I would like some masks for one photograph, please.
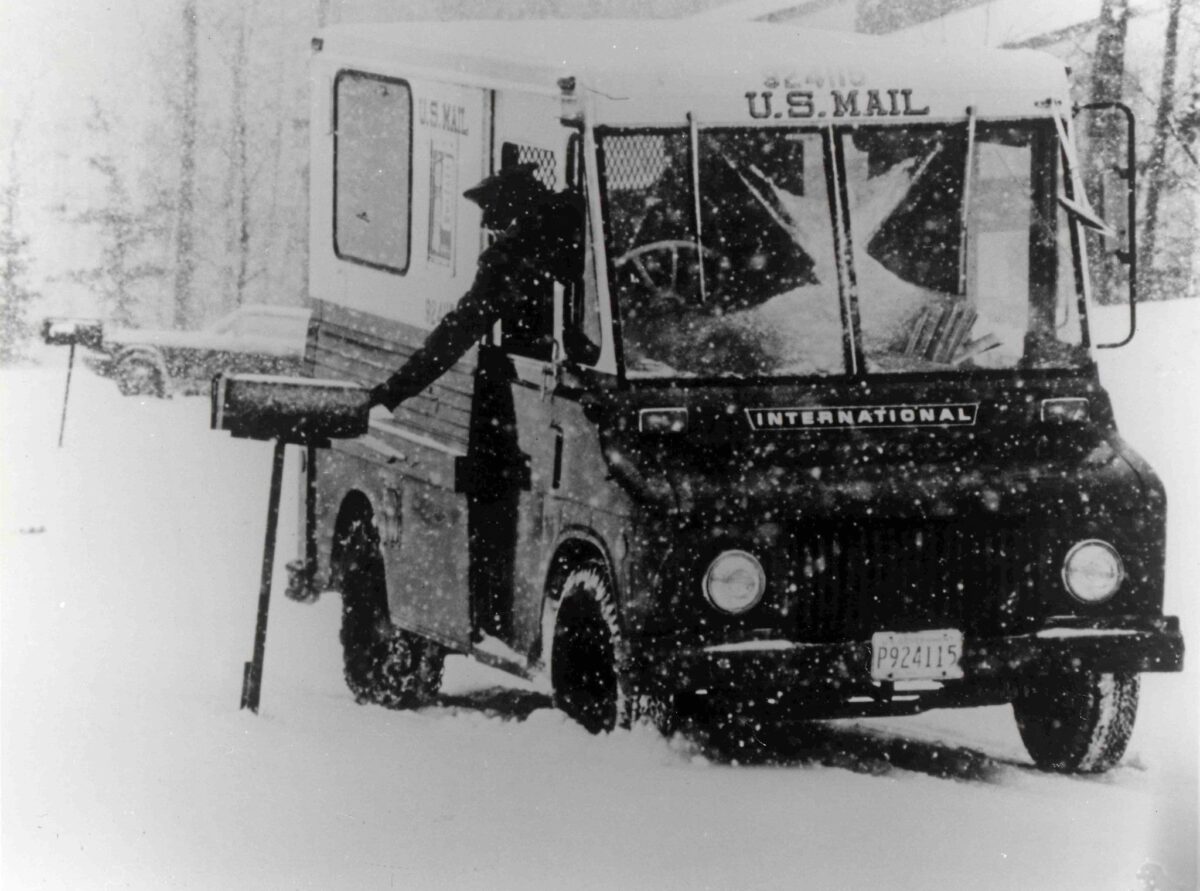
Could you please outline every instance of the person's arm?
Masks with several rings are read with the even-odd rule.
[[[498,258],[486,254],[481,256],[479,269],[472,285],[453,310],[447,313],[427,337],[423,345],[386,381],[370,390],[370,405],[383,405],[392,411],[403,401],[420,392],[435,381],[490,329],[500,316],[507,282]]]

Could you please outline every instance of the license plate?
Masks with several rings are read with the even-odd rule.
[[[963,634],[958,629],[939,629],[914,632],[875,632],[872,637],[872,679],[883,681],[918,680],[938,680],[964,677],[960,662],[963,651]]]

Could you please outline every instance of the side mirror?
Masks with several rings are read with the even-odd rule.
[[[1087,161],[1082,172],[1091,207],[1100,219],[1094,222],[1085,215],[1077,213],[1085,226],[1099,234],[1089,239],[1089,252],[1095,283],[1101,294],[1101,302],[1117,303],[1118,291],[1127,289],[1129,311],[1127,332],[1119,339],[1096,345],[1102,349],[1123,346],[1131,341],[1136,331],[1137,266],[1136,215],[1136,160],[1135,121],[1131,109],[1123,103],[1109,101],[1084,104],[1075,108],[1075,113],[1088,112],[1086,132],[1088,143]]]

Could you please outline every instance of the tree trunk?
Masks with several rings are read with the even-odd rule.
[[[24,280],[28,269],[29,239],[21,234],[18,222],[18,211],[21,201],[21,182],[19,172],[17,150],[26,115],[24,110],[11,130],[8,165],[8,181],[0,192],[0,202],[3,212],[0,222],[0,366],[24,356],[25,343],[32,332],[28,316],[30,305],[36,295],[26,286]]]
[[[177,214],[175,235],[174,327],[185,328],[190,326],[193,300],[192,295],[196,264],[194,223],[195,209],[197,129],[199,74],[197,0],[183,0],[183,77],[180,119],[180,141],[181,149]]]
[[[1129,16],[1129,0],[1103,0],[1092,69],[1090,102],[1122,101],[1124,90],[1124,65]],[[1124,200],[1124,196],[1105,195],[1106,171],[1124,165],[1124,154],[1119,150],[1124,140],[1124,124],[1115,113],[1093,112],[1089,115],[1087,131],[1089,162],[1086,166],[1085,188],[1090,199],[1101,214],[1107,216],[1111,201]],[[1100,239],[1090,238],[1088,242],[1091,266],[1094,271],[1097,296],[1100,303],[1117,302],[1120,294],[1121,266],[1113,253],[1106,252]]]
[[[245,301],[249,275],[251,222],[250,215],[250,180],[248,170],[247,70],[247,30],[249,26],[245,5],[240,7],[232,68],[233,119],[231,163],[233,167],[234,189],[237,205],[235,211],[237,223],[236,228],[234,291],[235,304],[241,306]]]
[[[1182,0],[1169,0],[1159,100],[1148,169],[1149,182],[1147,188],[1143,227],[1138,258],[1140,292],[1152,299],[1163,296],[1158,293],[1158,271],[1155,265],[1159,199],[1167,181],[1166,157],[1167,143],[1174,107],[1178,36],[1182,4]]]

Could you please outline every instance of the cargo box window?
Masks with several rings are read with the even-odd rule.
[[[410,253],[410,227],[412,116],[411,90],[405,82],[353,72],[341,72],[337,77],[335,94],[334,173],[334,246],[337,257],[400,273],[407,271]]]

